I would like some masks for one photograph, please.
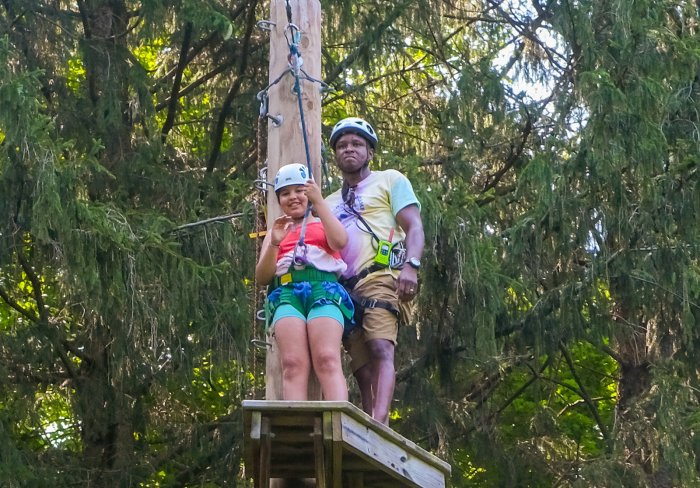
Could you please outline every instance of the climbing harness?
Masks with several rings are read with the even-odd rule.
[[[391,230],[388,239],[385,240],[378,237],[369,224],[354,207],[355,193],[354,188],[346,185],[344,185],[341,191],[341,196],[346,209],[354,215],[357,220],[357,225],[360,230],[370,235],[377,246],[377,253],[374,259],[374,265],[379,265],[379,269],[386,267],[394,269],[400,269],[403,265],[405,261],[405,246],[403,242],[393,243],[394,228]]]
[[[388,311],[397,317],[399,317],[400,313],[390,302],[376,299],[371,299],[359,296],[355,293],[349,292],[352,301],[354,306],[354,313],[353,318],[356,327],[361,327],[364,316],[365,309],[380,308]]]
[[[331,272],[322,271],[312,267],[299,270],[293,269],[288,272],[288,273],[275,277],[269,291],[271,291],[280,286],[292,283],[307,281],[320,281],[337,282],[338,280],[335,273]]]

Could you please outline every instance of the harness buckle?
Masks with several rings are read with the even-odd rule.
[[[378,300],[376,299],[369,299],[364,303],[364,307],[367,308],[376,308],[376,307]]]
[[[285,285],[291,282],[292,282],[293,277],[291,272],[287,273],[286,273],[280,276],[279,281],[281,285]]]

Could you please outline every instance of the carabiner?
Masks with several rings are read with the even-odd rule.
[[[293,264],[296,270],[303,269],[308,264],[307,253],[307,247],[305,243],[299,242],[296,246],[294,250],[293,259]],[[301,253],[299,252],[301,249]]]

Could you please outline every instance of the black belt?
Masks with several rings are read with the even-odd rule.
[[[387,310],[399,318],[399,312],[390,302],[381,300],[361,297],[354,294],[350,293],[351,298],[357,310],[358,305],[363,310],[366,308],[381,308]]]
[[[352,290],[357,284],[361,280],[371,273],[381,270],[387,267],[378,263],[375,263],[370,266],[362,270],[357,274],[349,278],[342,278],[338,281],[349,291]]]

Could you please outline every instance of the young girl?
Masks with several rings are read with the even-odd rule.
[[[347,244],[347,234],[344,227],[331,212],[323,198],[319,187],[311,178],[305,165],[294,163],[282,167],[277,174],[274,187],[283,215],[277,218],[263,241],[260,258],[256,267],[256,278],[260,284],[269,284],[266,313],[279,349],[283,375],[282,387],[284,400],[307,400],[309,371],[313,366],[325,400],[348,400],[348,392],[341,362],[341,343],[345,324],[351,322],[353,311],[352,301],[343,287],[337,281],[337,277],[347,268],[338,251]],[[318,217],[310,214],[305,218],[309,201]]]

